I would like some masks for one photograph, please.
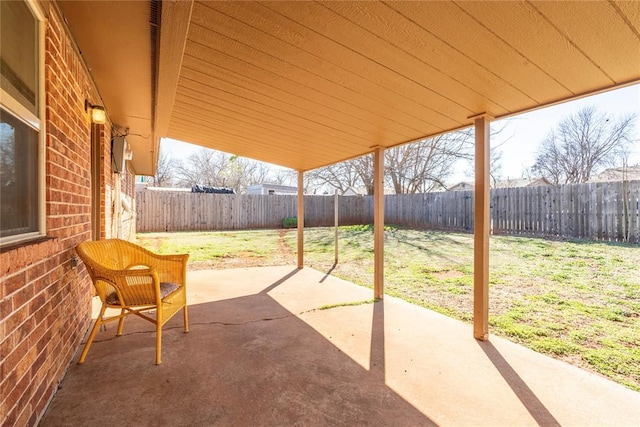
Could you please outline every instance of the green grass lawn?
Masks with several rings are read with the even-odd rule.
[[[138,243],[149,249],[159,253],[190,253],[189,264],[189,269],[216,268],[228,268],[250,266],[266,266],[291,264],[293,259],[288,246],[284,243],[283,236],[287,231],[281,230],[244,230],[240,231],[204,232],[148,233],[141,233],[137,235]]]
[[[633,245],[579,241],[558,241],[523,237],[491,236],[490,308],[490,332],[510,339],[528,347],[602,374],[640,392],[640,249]],[[387,225],[385,236],[385,293],[434,310],[467,322],[473,319],[473,240],[472,235],[419,230]],[[222,268],[238,266],[295,264],[296,230],[262,230],[258,231],[138,234],[140,244],[161,252],[190,252],[191,268]],[[339,262],[332,271],[333,275],[366,287],[373,287],[373,232],[371,226],[340,227]],[[330,228],[305,229],[305,265],[328,272],[334,264],[334,231]]]

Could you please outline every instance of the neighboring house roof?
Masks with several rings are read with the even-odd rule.
[[[495,182],[491,181],[491,188],[508,188],[527,187],[547,185],[552,185],[547,179],[541,177],[536,178],[506,179]],[[474,189],[474,181],[462,181],[448,188],[448,191],[468,191]]]
[[[529,187],[547,185],[552,185],[546,178],[542,177],[538,177],[536,178],[508,179],[504,180],[500,180],[496,182],[494,188],[508,188],[525,187]]]
[[[297,187],[291,186],[279,185],[275,184],[261,183],[262,184],[257,184],[247,187],[247,193],[250,194],[297,194]]]
[[[474,188],[474,182],[470,181],[462,181],[448,188],[448,191],[464,191],[473,190]]]
[[[343,196],[366,195],[366,190],[362,188],[360,189],[349,187],[348,189],[344,191]]]
[[[635,180],[640,180],[640,166],[636,165],[637,166],[610,168],[605,170],[587,182],[607,182],[612,181]]]

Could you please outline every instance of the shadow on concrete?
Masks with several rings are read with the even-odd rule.
[[[337,266],[337,262],[334,262],[332,266],[330,268],[320,280],[319,283],[323,283],[331,274],[333,271]]]
[[[384,312],[384,300],[377,300],[373,306],[372,329],[370,353],[370,362],[369,364],[371,375],[380,381],[384,382],[386,378],[385,361],[385,335]]]
[[[436,424],[385,384],[384,317],[383,300],[374,304],[372,323],[370,370],[364,368],[313,328],[272,298],[266,293],[299,272],[295,270],[255,294],[189,306],[192,330],[187,334],[182,333],[179,319],[172,319],[163,330],[163,365],[154,366],[155,333],[140,319],[128,319],[124,335],[116,339],[94,343],[86,363],[81,366],[72,364],[56,396],[42,421],[40,426],[84,425],[259,426],[290,425],[388,425],[413,426]]]
[[[300,269],[296,268],[289,273],[273,283],[264,289],[259,293],[264,294],[266,294],[280,285],[284,283],[284,282],[292,277],[300,271]]]
[[[540,426],[560,426],[560,424],[522,379],[490,341],[477,341],[481,348],[510,387],[526,409]]]

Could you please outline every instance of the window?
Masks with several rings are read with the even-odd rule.
[[[42,46],[41,23],[28,3],[16,1],[0,1],[0,244],[14,242],[44,235],[44,210],[42,161],[43,131],[41,122],[42,112]]]

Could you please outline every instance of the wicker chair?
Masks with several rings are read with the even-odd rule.
[[[184,332],[188,332],[188,317],[186,297],[186,267],[189,254],[173,255],[158,255],[130,242],[118,239],[108,239],[96,241],[84,242],[77,245],[76,252],[84,262],[102,303],[102,307],[77,364],[83,364],[95,336],[101,325],[119,319],[116,336],[121,336],[125,317],[132,314],[156,324],[156,364],[161,364],[161,348],[162,326],[182,308],[184,317]],[[107,308],[119,309],[121,314],[111,317],[104,317]],[[155,319],[141,312],[156,309]]]

